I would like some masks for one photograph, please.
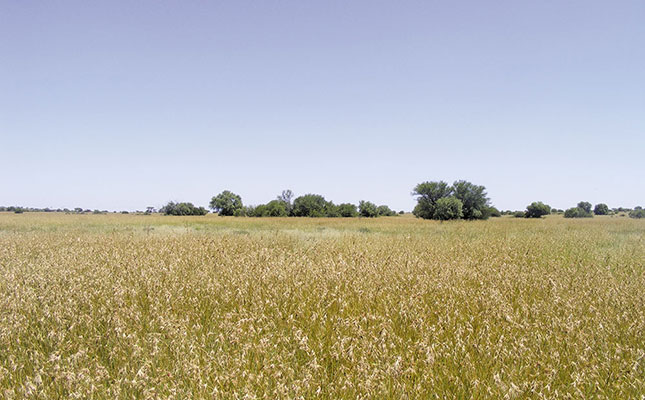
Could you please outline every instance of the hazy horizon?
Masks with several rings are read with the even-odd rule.
[[[175,200],[207,206],[211,197],[226,189],[241,195],[245,205],[272,201],[284,188],[297,195],[316,192],[337,203],[367,200],[410,212],[414,206],[413,187],[423,181],[464,179],[486,187],[492,204],[501,210],[522,208],[536,200],[564,210],[582,200],[617,207],[645,206],[645,155],[645,3],[636,1],[509,2],[319,2],[233,2],[229,3],[141,2],[1,3],[0,10],[0,168],[5,173],[0,188],[0,206],[141,210]]]

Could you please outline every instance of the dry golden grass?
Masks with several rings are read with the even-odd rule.
[[[7,398],[393,398],[642,398],[645,391],[645,221],[605,217],[581,221],[552,217],[541,220],[503,218],[486,221],[438,223],[399,216],[374,220],[308,219],[256,219],[107,215],[13,214],[0,214],[0,396]]]

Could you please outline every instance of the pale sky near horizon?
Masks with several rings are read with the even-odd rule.
[[[41,2],[0,0],[0,205],[121,210],[143,209],[173,200],[207,206],[210,197],[228,188],[241,195],[245,204],[267,203],[288,187],[297,195],[316,192],[337,203],[367,200],[408,211],[414,207],[412,188],[421,181],[465,179],[486,187],[493,204],[501,209],[520,209],[538,199],[560,209],[574,206],[579,200],[629,207],[645,204],[645,1],[634,1],[261,1],[194,2],[180,1],[67,1]]]

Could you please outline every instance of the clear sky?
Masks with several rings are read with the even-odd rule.
[[[538,199],[558,208],[570,207],[581,200],[606,203],[611,207],[645,204],[645,1],[250,1],[68,1],[40,2],[0,0],[0,205],[121,210],[163,205],[168,200],[187,201],[206,206],[212,196],[227,188],[241,195],[245,205],[271,201],[282,189],[291,188],[295,194],[318,193],[337,203],[367,200],[405,210],[413,209],[412,187],[420,181],[465,179],[487,187],[492,203],[501,209],[520,209]]]

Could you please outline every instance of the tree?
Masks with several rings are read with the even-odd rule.
[[[293,213],[295,216],[306,217],[324,217],[327,213],[327,202],[323,196],[315,194],[306,194],[295,199],[293,203]]]
[[[529,205],[525,213],[525,218],[539,218],[545,215],[550,214],[551,210],[550,206],[545,204],[541,202],[534,202]]]
[[[288,216],[287,205],[284,201],[278,200],[272,200],[264,206],[264,209],[261,216],[278,217],[284,217]]]
[[[188,202],[178,203],[173,202],[169,202],[163,207],[158,212],[168,215],[180,216],[191,215],[205,215],[209,212],[205,208],[201,207],[195,207],[192,203]],[[126,211],[122,213],[127,213]]]
[[[452,194],[463,203],[463,218],[471,220],[476,219],[486,219],[489,217],[488,210],[488,206],[489,200],[484,186],[476,185],[463,180],[454,181],[452,188]]]
[[[497,208],[493,207],[488,207],[488,214],[492,217],[501,217],[501,213]]]
[[[583,201],[582,201],[577,204],[577,207],[582,209],[587,213],[591,213],[592,205],[591,203]]]
[[[597,215],[608,215],[609,213],[609,209],[607,205],[603,203],[598,203],[600,204],[596,204],[594,208],[594,214]]]
[[[381,205],[377,207],[377,212],[378,216],[393,216],[397,214],[386,205]]]
[[[449,197],[445,197],[438,199],[436,203],[434,212],[433,219],[444,221],[444,220],[448,220],[459,219],[463,217],[463,211],[462,213],[463,206],[462,202],[455,197],[451,196]]]
[[[361,200],[359,203],[359,212],[360,216],[369,218],[378,216],[378,210],[377,206],[373,203],[368,201]]]
[[[209,207],[219,214],[221,216],[231,216],[236,214],[236,211],[242,209],[243,206],[241,197],[240,196],[229,191],[225,190],[216,196],[212,198]]]
[[[419,184],[414,188],[412,194],[419,197],[417,199],[417,204],[412,213],[417,217],[427,219],[432,219],[434,214],[436,203],[438,200],[444,197],[450,196],[452,189],[445,181],[433,182],[426,181]]]
[[[354,217],[358,216],[357,207],[356,205],[349,203],[342,203],[337,206],[338,213],[339,213],[341,217]]]
[[[279,195],[277,199],[285,204],[288,215],[292,213],[293,206],[292,203],[293,193],[291,190],[287,189],[288,190],[283,190],[281,194]]]

